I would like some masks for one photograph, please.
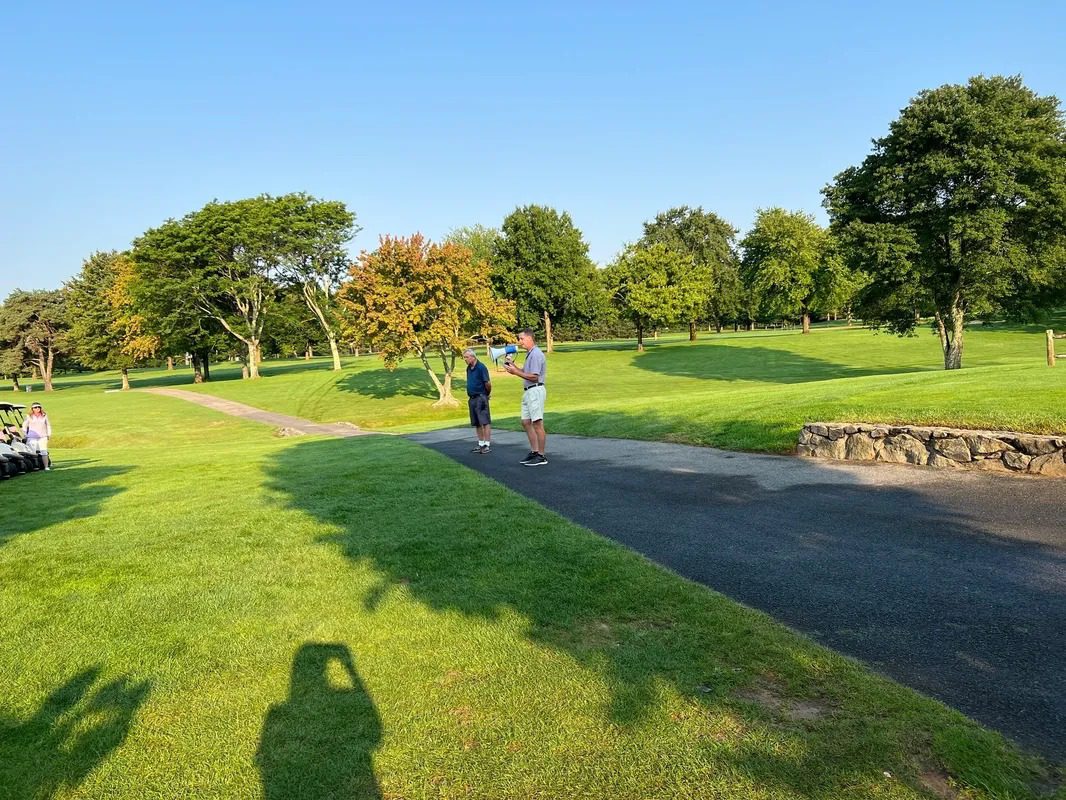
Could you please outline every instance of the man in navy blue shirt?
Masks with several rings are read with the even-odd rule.
[[[471,426],[476,427],[478,439],[477,445],[471,452],[482,454],[489,454],[491,446],[491,421],[489,407],[489,397],[491,393],[491,383],[489,371],[485,365],[478,360],[473,349],[468,348],[463,351],[463,357],[466,362],[467,392]]]

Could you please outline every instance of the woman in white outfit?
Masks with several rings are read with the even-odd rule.
[[[50,470],[50,460],[48,454],[48,441],[51,434],[50,420],[39,403],[33,403],[31,407],[31,413],[25,420],[23,424],[23,432],[26,443],[36,452],[40,454],[43,460],[45,470]]]

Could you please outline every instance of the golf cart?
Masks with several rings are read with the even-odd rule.
[[[23,440],[22,425],[25,418],[25,406],[6,403],[0,403],[0,453],[0,472],[5,478],[15,474],[43,469],[45,465],[43,457],[31,449]]]

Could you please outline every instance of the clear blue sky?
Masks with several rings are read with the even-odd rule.
[[[373,249],[380,234],[422,232],[437,239],[456,226],[499,223],[517,204],[548,204],[570,212],[597,262],[605,263],[658,212],[676,204],[703,205],[744,230],[758,207],[777,205],[820,213],[820,190],[840,169],[860,161],[897,113],[921,89],[965,80],[973,74],[1019,74],[1040,94],[1066,95],[1066,3],[991,2],[863,4],[735,3],[715,11],[706,3],[537,3],[522,11],[501,9],[506,4],[382,3],[118,3],[17,3],[6,9],[0,67],[0,297],[15,286],[53,288],[80,269],[81,261],[96,249],[124,248],[145,229],[219,199],[301,190],[349,204],[363,227],[351,250]]]

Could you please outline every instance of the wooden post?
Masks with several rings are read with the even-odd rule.
[[[1046,345],[1047,363],[1049,367],[1054,367],[1056,360],[1054,342],[1055,336],[1053,330],[1046,330]]]

